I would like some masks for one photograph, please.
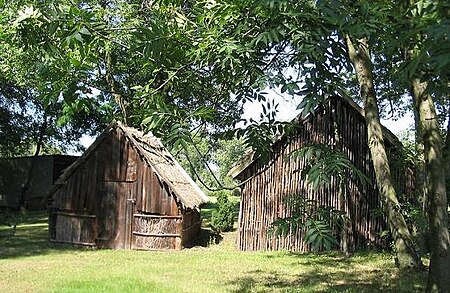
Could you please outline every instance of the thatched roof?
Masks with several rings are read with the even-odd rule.
[[[58,190],[60,186],[65,184],[70,177],[88,158],[90,154],[94,152],[102,141],[107,137],[117,131],[121,131],[141,158],[143,162],[151,168],[161,181],[165,182],[183,206],[190,208],[197,208],[203,203],[207,202],[208,198],[205,194],[163,145],[160,140],[150,133],[146,134],[134,128],[126,126],[119,122],[113,122],[107,128],[94,142],[75,163],[68,167],[56,182],[54,186],[50,191],[48,197],[50,197]]]
[[[243,157],[232,167],[228,173],[228,175],[235,179],[254,162],[260,157],[256,156],[254,150],[247,150]],[[397,137],[388,129],[382,125],[382,130],[384,139],[386,139],[395,146],[402,148],[403,146]],[[328,98],[329,99],[333,98],[342,100],[355,110],[363,117],[365,116],[364,109],[359,106],[359,105],[349,98],[344,98],[336,96],[333,96]],[[310,114],[303,118],[301,114],[299,114],[290,122],[297,123],[301,124],[306,122],[311,116]],[[287,135],[283,134],[276,138],[273,145]],[[320,108],[316,107],[315,112]]]

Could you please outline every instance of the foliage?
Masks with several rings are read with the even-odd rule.
[[[232,179],[227,175],[233,164],[241,158],[244,152],[244,145],[242,140],[236,139],[214,139],[214,137],[209,138],[203,134],[189,133],[191,142],[183,149],[177,151],[177,158],[183,167],[196,182],[212,193],[216,190],[227,189],[233,189],[236,185]]]
[[[406,104],[392,98],[405,92],[405,85],[393,73],[404,72],[414,73],[420,62],[429,62],[423,58],[427,50],[433,53],[429,66],[443,79],[446,75],[445,62],[446,53],[445,30],[449,22],[445,17],[445,3],[432,4],[421,0],[407,11],[418,20],[414,29],[425,31],[427,37],[421,53],[407,71],[399,67],[399,44],[411,40],[402,18],[397,19],[398,11],[392,0],[373,3],[365,1],[298,1],[294,3],[287,1],[196,1],[192,2],[166,1],[151,2],[129,1],[86,1],[76,5],[64,0],[54,1],[24,1],[6,6],[3,22],[5,39],[5,52],[18,52],[2,58],[3,68],[18,70],[20,81],[33,80],[42,85],[52,84],[52,88],[39,88],[37,92],[45,105],[62,97],[66,111],[57,121],[70,121],[81,108],[92,114],[102,109],[108,118],[126,119],[131,125],[143,127],[166,139],[170,145],[186,147],[190,142],[188,133],[197,127],[208,125],[207,132],[216,134],[234,130],[246,101],[265,101],[265,88],[279,88],[284,94],[305,96],[299,107],[307,114],[328,95],[348,96],[358,91],[342,37],[342,33],[350,33],[353,37],[372,36],[370,40],[374,50],[375,69],[381,97],[389,93],[389,104]],[[270,108],[276,112],[276,105],[265,105],[263,115],[270,118],[262,124],[254,121],[238,132],[257,153],[265,153],[273,135],[277,134],[281,125],[272,120]],[[88,95],[94,88],[99,94]],[[406,32],[398,38],[397,31]]]
[[[314,250],[331,250],[338,244],[336,235],[331,227],[333,226],[337,228],[342,227],[343,220],[345,215],[340,211],[332,207],[326,206],[319,206],[317,201],[306,198],[300,195],[292,195],[285,198],[285,201],[291,210],[292,216],[278,219],[272,223],[270,228],[269,233],[278,237],[282,236],[285,237],[289,234],[294,234],[301,232],[304,236],[305,243],[310,244]]]
[[[244,154],[245,150],[245,145],[242,140],[236,139],[232,139],[230,140],[218,140],[217,146],[214,150],[212,157],[214,162],[218,167],[218,178],[226,183],[231,184],[232,180],[229,176],[228,173],[233,166],[237,162],[241,159]]]
[[[419,252],[422,256],[429,253],[429,245],[427,240],[430,236],[428,230],[429,232],[429,225],[426,217],[423,212],[423,209],[421,205],[417,200],[404,198],[400,198],[402,201],[402,213],[408,225],[411,229],[414,240],[417,246]]]
[[[82,134],[90,130],[95,132],[102,116],[108,114],[99,106],[102,100],[89,98],[86,89],[76,86],[77,78],[73,72],[66,72],[68,60],[64,60],[65,64],[62,64],[61,56],[54,46],[53,51],[45,51],[51,38],[47,35],[54,30],[44,26],[48,21],[39,9],[23,8],[20,0],[3,4],[0,22],[0,30],[2,34],[0,42],[0,67],[3,74],[0,80],[0,107],[5,120],[1,119],[0,123],[5,131],[1,133],[6,137],[0,144],[2,156],[24,155],[32,146],[37,144],[41,132],[43,131],[43,143],[64,149],[81,147],[76,143]],[[74,95],[70,94],[68,88],[73,90]],[[42,1],[42,5],[50,4]]]
[[[316,191],[322,186],[330,184],[333,177],[337,177],[339,183],[343,183],[346,177],[352,177],[354,178],[364,185],[370,181],[368,177],[351,162],[347,155],[338,150],[334,150],[325,145],[317,144],[313,144],[302,147],[301,149],[292,152],[287,156],[295,160],[305,160],[306,164],[301,171],[302,177],[308,181],[308,182]]]
[[[266,88],[279,88],[283,94],[305,96],[299,107],[307,114],[328,95],[348,96],[357,89],[340,31],[350,32],[357,37],[363,35],[387,33],[399,30],[389,25],[390,9],[393,4],[388,1],[377,3],[338,1],[299,1],[292,3],[285,1],[196,1],[188,3],[174,1],[142,2],[136,1],[88,1],[75,5],[64,0],[54,1],[29,1],[9,6],[3,25],[14,23],[11,29],[4,31],[15,42],[5,43],[9,52],[14,50],[28,56],[25,62],[5,63],[5,68],[22,68],[22,72],[36,72],[41,84],[52,83],[51,96],[48,90],[42,93],[42,101],[55,101],[61,93],[66,111],[59,121],[70,121],[79,110],[88,107],[91,114],[104,107],[109,109],[107,118],[126,119],[129,124],[150,130],[167,140],[168,144],[185,148],[191,142],[188,133],[200,126],[206,126],[206,133],[225,133],[232,130],[239,121],[243,103],[247,101],[266,101]],[[252,146],[259,155],[267,152],[272,139],[284,126],[274,120],[272,114],[277,112],[276,105],[266,104],[262,115],[266,122],[252,121],[238,132],[248,146]],[[442,58],[442,31],[439,26],[433,26],[431,42],[440,43],[437,58]],[[384,71],[380,80],[380,92],[388,92],[394,82],[388,78],[391,71]],[[385,39],[373,39],[377,55],[385,45]],[[377,56],[376,71],[390,62],[387,58]],[[99,94],[87,96],[94,88]],[[23,73],[20,80],[26,80],[27,76]],[[427,18],[428,24],[432,23],[432,18]]]
[[[234,212],[234,204],[228,198],[228,193],[230,192],[224,191],[220,191],[217,197],[217,209],[212,212],[210,225],[212,230],[217,233],[232,231],[235,217]]]

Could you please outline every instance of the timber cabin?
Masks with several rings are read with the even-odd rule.
[[[75,163],[63,173],[49,193],[50,200],[49,233],[51,242],[64,243],[101,248],[154,250],[167,249],[180,249],[197,235],[201,228],[200,205],[208,201],[207,197],[157,138],[150,134],[146,134],[115,121],[107,128]]]
[[[46,201],[46,196],[53,185],[62,173],[64,169],[71,165],[79,157],[66,155],[41,155],[36,157],[28,156],[24,157],[4,158],[0,158],[0,210],[4,208],[13,209],[18,209],[23,187],[26,183],[32,164],[33,166],[30,176],[30,182],[29,187],[24,195],[24,204],[27,209],[32,210],[44,210],[47,208]]]
[[[271,223],[278,219],[291,216],[291,211],[284,201],[287,196],[297,195],[316,200],[319,205],[333,207],[340,210],[344,208],[350,220],[347,244],[349,251],[386,247],[386,239],[381,236],[383,230],[387,230],[387,223],[382,211],[382,204],[376,186],[376,181],[368,144],[366,125],[362,109],[355,102],[337,97],[332,97],[316,108],[314,115],[309,115],[303,119],[298,117],[293,121],[297,126],[293,134],[284,135],[273,144],[269,159],[253,158],[250,152],[228,173],[234,178],[243,182],[240,205],[237,245],[240,250],[286,250],[302,252],[311,251],[311,246],[304,243],[302,234],[299,230],[284,237],[271,236],[268,232]],[[363,185],[355,179],[348,178],[346,202],[341,203],[338,194],[338,185],[336,181],[314,192],[301,177],[300,171],[306,162],[299,160],[287,159],[286,155],[311,143],[327,145],[346,154],[353,164],[362,171],[370,179],[371,184]],[[402,146],[398,139],[385,127],[383,131],[385,145],[389,156],[393,157]],[[403,193],[410,183],[401,168],[391,166],[393,177]]]

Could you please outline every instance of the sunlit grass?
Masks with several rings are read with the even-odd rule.
[[[390,255],[383,253],[358,253],[347,259],[338,253],[301,255],[287,252],[241,252],[236,250],[234,245],[235,233],[224,234],[223,242],[205,247],[196,247],[179,251],[150,251],[100,250],[77,249],[47,244],[47,231],[45,216],[33,216],[31,221],[20,224],[15,236],[0,237],[0,292],[7,292],[418,292],[423,291],[424,273],[404,274],[396,269]]]

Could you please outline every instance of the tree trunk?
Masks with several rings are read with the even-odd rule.
[[[373,84],[372,67],[368,47],[367,39],[358,40],[356,48],[348,35],[346,39],[350,59],[355,67],[360,89],[360,93],[364,103],[365,118],[368,132],[368,142],[374,167],[378,189],[381,197],[384,203],[384,208],[387,215],[389,227],[395,243],[397,263],[400,268],[423,268],[422,262],[416,251],[411,235],[404,218],[400,211],[401,208],[393,184],[388,160],[384,145],[382,129],[380,121],[376,95]]]
[[[117,85],[117,82],[114,77],[113,72],[114,72],[113,68],[113,64],[111,58],[111,53],[107,51],[105,58],[105,64],[106,70],[105,77],[108,88],[116,103],[119,107],[122,115],[123,121],[127,126],[128,122],[128,117],[126,109],[127,108],[127,104],[125,100],[123,99],[122,95],[119,91],[119,89]]]
[[[340,208],[340,212],[341,210],[343,216],[343,220],[341,234],[341,240],[340,242],[341,250],[347,258],[349,256],[348,243],[349,226],[349,222],[346,210],[347,202],[347,197],[346,195],[347,189],[345,185],[345,181],[341,177],[339,180],[339,192]]]
[[[421,217],[428,222],[428,209],[427,186],[427,182],[428,178],[425,164],[424,151],[423,137],[422,133],[420,120],[417,106],[415,104],[414,108],[415,134],[415,145],[416,157],[414,163],[414,195],[417,199],[421,206]],[[418,243],[419,249],[424,251],[423,253],[429,252],[429,245],[428,241],[429,237],[429,232],[428,225],[421,227],[417,227],[416,232],[415,238]],[[414,95],[411,93],[412,97]]]
[[[27,207],[25,205],[26,194],[30,186],[34,169],[36,164],[37,158],[40,152],[47,127],[47,116],[48,115],[44,114],[44,119],[39,129],[39,131],[36,143],[36,149],[34,154],[29,168],[27,174],[26,180],[21,190],[17,209],[18,211]]]
[[[418,78],[413,78],[412,83],[414,103],[417,108],[416,110],[419,115],[420,127],[424,144],[424,153],[426,170],[428,174],[428,215],[430,230],[429,237],[430,251],[430,264],[428,277],[427,292],[450,292],[450,238],[448,228],[447,196],[446,191],[446,164],[443,159],[443,141],[440,131],[435,109],[434,104],[430,95],[426,94],[427,82],[422,81]]]
[[[447,120],[448,118],[447,125],[446,138],[445,142],[444,151],[444,162],[447,162],[446,171],[446,191],[450,190],[450,103],[448,107],[448,111]],[[448,194],[447,197],[447,204],[450,205],[450,197]]]
[[[423,139],[420,122],[419,115],[418,111],[416,106],[414,110],[415,130],[415,149],[416,153],[415,170],[415,181],[414,185],[416,194],[418,199],[421,204],[422,208],[422,214],[425,218],[427,215],[427,194],[426,185],[427,178],[425,168],[424,148]]]

